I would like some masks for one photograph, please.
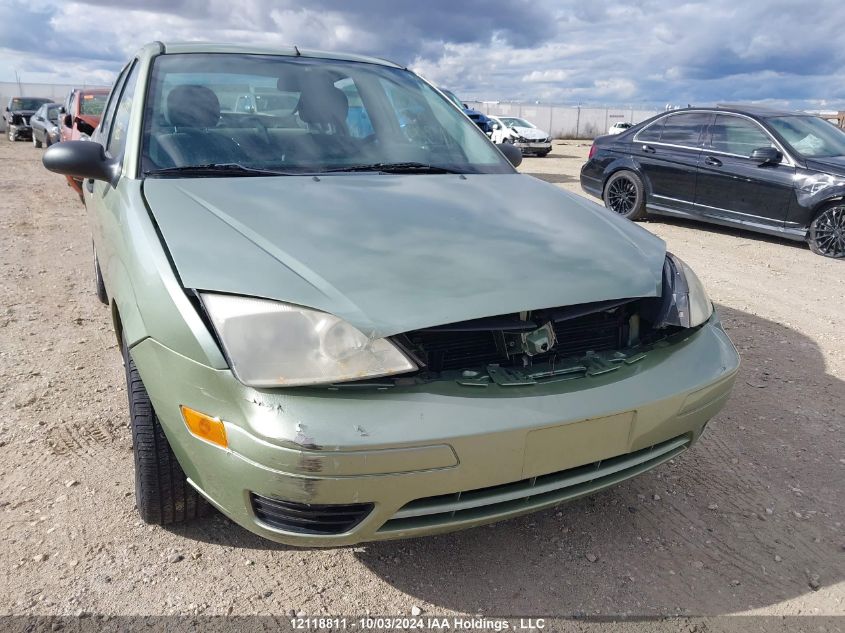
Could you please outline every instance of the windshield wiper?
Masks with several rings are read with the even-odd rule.
[[[253,176],[275,176],[298,175],[287,172],[277,171],[244,166],[238,163],[208,163],[208,164],[180,166],[150,170],[146,171],[144,175],[151,176],[184,175],[189,176],[234,175]]]
[[[343,172],[364,172],[401,173],[420,173],[443,174],[455,174],[463,172],[447,167],[417,162],[402,162],[390,163],[380,162],[378,163],[352,165],[324,170],[320,173]]]

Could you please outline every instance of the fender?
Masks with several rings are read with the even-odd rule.
[[[176,275],[147,208],[141,189],[141,181],[122,178],[116,192],[124,198],[118,222],[124,226],[123,236],[127,237],[101,265],[104,280],[113,304],[115,326],[120,328],[118,335],[130,349],[147,338],[151,338],[190,359],[216,369],[227,369],[228,364]]]
[[[811,179],[816,182],[816,177],[822,175],[814,174],[802,183],[798,182],[795,191],[795,205],[788,210],[787,224],[808,228],[811,223],[822,210],[831,203],[840,202],[845,199],[845,183],[832,185],[821,188],[813,192],[813,182],[807,182]]]

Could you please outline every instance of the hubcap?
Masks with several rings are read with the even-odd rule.
[[[626,215],[633,210],[636,202],[637,194],[637,187],[629,178],[621,177],[613,181],[608,188],[608,202],[610,209],[619,214]]]
[[[836,206],[827,210],[817,219],[814,234],[815,242],[818,247],[825,255],[833,257],[845,257],[845,206]]]

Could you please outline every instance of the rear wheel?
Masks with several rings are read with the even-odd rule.
[[[808,241],[811,251],[820,255],[833,258],[845,258],[845,203],[841,202],[829,206],[822,210],[811,223],[808,236]]]
[[[181,468],[169,444],[132,358],[124,343],[123,348],[133,445],[135,472],[135,488],[136,506],[143,521],[152,524],[165,525],[185,522],[208,514],[209,504],[187,483],[185,474]]]
[[[613,174],[606,183],[603,198],[607,208],[624,217],[631,220],[638,220],[647,217],[645,206],[644,186],[638,175],[631,171],[623,170]]]

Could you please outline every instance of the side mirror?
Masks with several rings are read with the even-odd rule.
[[[763,147],[753,150],[750,156],[751,160],[756,162],[761,165],[772,164],[776,164],[780,163],[782,159],[782,155],[780,151],[773,147]]]
[[[90,141],[67,141],[49,147],[42,157],[43,164],[49,171],[81,179],[89,179],[99,180],[114,184],[117,179],[119,165],[118,161],[107,157],[103,146],[98,143]]]
[[[518,167],[522,161],[522,151],[517,147],[509,143],[503,143],[495,145],[514,167]]]
[[[72,127],[73,123],[72,118],[70,114],[65,114],[62,121],[64,126],[67,127]]]

